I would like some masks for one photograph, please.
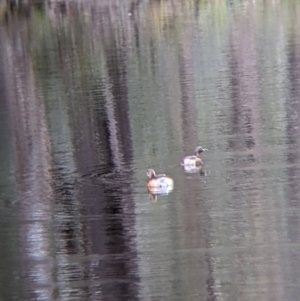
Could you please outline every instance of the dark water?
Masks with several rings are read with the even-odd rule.
[[[129,1],[48,2],[25,3],[0,1],[0,218],[0,300],[275,300],[298,301],[300,290],[300,106],[300,1],[253,1]],[[174,190],[167,195],[150,196],[146,187],[148,167],[174,178]],[[194,173],[185,172],[179,164],[184,155],[193,153],[195,146],[200,144],[210,150],[202,155],[203,169]]]

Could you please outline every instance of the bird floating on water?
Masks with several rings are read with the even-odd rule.
[[[195,148],[194,155],[184,157],[181,163],[181,166],[183,166],[186,172],[196,172],[202,168],[203,162],[201,158],[200,159],[200,154],[203,152],[208,151],[208,149],[206,149],[200,146],[198,146]]]
[[[174,184],[173,179],[169,177],[164,174],[156,174],[154,170],[152,169],[148,169],[147,171],[147,175],[149,178],[147,182],[147,187],[149,191],[153,194],[167,194],[171,191],[173,190]]]

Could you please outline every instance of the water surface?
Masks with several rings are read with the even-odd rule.
[[[300,135],[300,84],[299,2],[293,1],[114,1],[63,2],[1,5],[0,14],[0,144],[0,239],[0,300],[296,300],[300,292],[298,263],[300,259]],[[165,195],[149,195],[146,186],[148,167],[174,178],[174,190]],[[179,164],[183,156],[191,153],[198,144],[210,150],[202,155],[204,167],[195,173],[186,172]]]

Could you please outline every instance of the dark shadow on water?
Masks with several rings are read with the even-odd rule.
[[[64,74],[69,66],[65,62],[74,58],[70,54],[70,43],[58,32],[52,32],[53,48],[50,52],[45,41],[39,45],[39,52],[35,54],[37,82],[33,76],[25,76],[25,71],[30,72],[33,65],[30,55],[24,48],[20,52],[13,46],[12,65],[15,69],[14,75],[7,75],[9,82],[21,85],[23,90],[15,88],[16,93],[6,97],[13,117],[12,129],[15,145],[16,163],[18,174],[18,193],[24,197],[19,214],[21,220],[25,222],[20,230],[22,255],[20,267],[24,276],[23,287],[23,295],[29,299],[51,294],[51,284],[55,287],[53,294],[59,298],[66,298],[71,294],[86,300],[98,300],[101,293],[101,300],[136,300],[138,296],[137,287],[139,280],[137,273],[137,259],[135,243],[135,206],[132,193],[132,148],[131,133],[128,112],[127,78],[125,62],[126,56],[108,13],[105,17],[106,21],[101,26],[105,51],[108,81],[103,81],[99,78],[91,79],[95,84],[89,95],[78,94],[78,99],[69,95],[66,91],[75,91],[81,82],[64,81]],[[25,37],[21,35],[18,24],[12,31],[16,40],[21,39],[25,46]],[[60,91],[56,96],[50,86],[52,76],[57,80]],[[79,103],[79,97],[90,102],[92,109]],[[35,270],[41,271],[49,281],[45,284]],[[63,74],[54,74],[52,68],[56,63],[59,68],[55,71]],[[56,126],[57,122],[61,122],[65,130]],[[32,220],[37,211],[39,215],[36,222]],[[71,131],[66,131],[69,125],[73,125]],[[23,180],[22,175],[27,175],[27,179]],[[20,81],[14,79],[15,73]],[[77,107],[72,104],[78,100]],[[22,112],[24,102],[27,105]],[[20,65],[21,57],[25,58]],[[34,115],[39,117],[36,122]],[[97,260],[91,259],[96,255]]]

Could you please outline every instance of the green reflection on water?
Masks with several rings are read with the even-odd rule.
[[[175,5],[170,1],[150,1],[136,6],[105,7],[86,4],[81,7],[47,5],[33,9],[27,16],[10,14],[6,23],[7,31],[3,41],[7,47],[7,75],[15,85],[17,104],[21,105],[24,99],[30,104],[38,102],[41,124],[47,128],[42,135],[38,134],[38,125],[31,133],[34,139],[45,138],[50,144],[41,155],[45,160],[44,169],[63,169],[60,180],[74,186],[81,175],[96,170],[133,170],[134,185],[121,177],[120,186],[132,185],[134,204],[129,212],[134,216],[132,229],[137,236],[126,245],[136,247],[138,271],[141,296],[169,296],[170,300],[184,298],[191,300],[197,297],[219,296],[231,300],[242,295],[247,299],[273,300],[272,285],[277,284],[280,297],[286,285],[280,263],[284,259],[278,244],[282,236],[285,240],[291,226],[285,203],[299,198],[297,190],[298,168],[298,151],[285,145],[289,140],[297,146],[298,106],[289,102],[298,98],[297,90],[298,26],[299,3],[295,1],[274,1],[270,3],[255,1],[178,1]],[[145,170],[150,167],[169,174],[175,179],[175,190],[168,196],[159,198],[157,204],[149,203],[145,185]],[[178,166],[182,155],[191,152],[198,143],[211,150],[204,158],[209,177],[186,175]],[[80,204],[84,205],[85,198],[79,200],[77,189],[68,199],[75,206],[71,214],[81,217]],[[234,249],[241,246],[246,248],[230,257],[223,253],[215,255],[213,249],[224,246]],[[25,165],[36,157],[17,148],[18,143],[11,142]],[[90,234],[83,226],[76,238],[80,247]],[[272,250],[247,251],[248,246],[263,245],[267,239]],[[24,63],[24,74],[32,74],[27,83],[16,70],[20,61]],[[20,140],[26,145],[26,130],[13,124]],[[15,234],[2,230],[5,240],[15,242]],[[3,180],[11,168],[3,167]],[[198,249],[205,250],[204,254],[197,254]],[[54,212],[61,209],[54,203]],[[51,182],[55,173],[46,178]],[[294,219],[300,219],[297,209]],[[274,279],[270,270],[276,270]],[[288,158],[287,151],[294,153]],[[268,218],[261,218],[267,212]]]

